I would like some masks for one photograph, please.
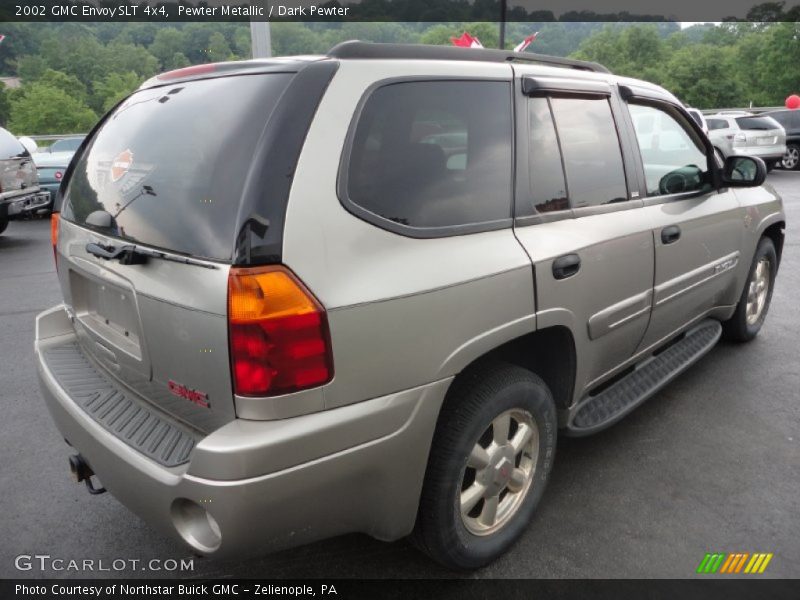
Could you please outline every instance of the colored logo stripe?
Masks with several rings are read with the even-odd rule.
[[[704,574],[736,574],[740,573],[751,574],[759,574],[764,572],[767,566],[773,557],[773,553],[706,553],[703,559],[699,565],[696,572]]]

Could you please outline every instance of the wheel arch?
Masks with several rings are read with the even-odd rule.
[[[481,368],[488,362],[501,361],[524,368],[534,373],[542,379],[551,391],[557,410],[567,409],[571,405],[574,389],[577,361],[574,337],[570,329],[562,324],[549,327],[533,331],[498,345],[475,358],[458,373],[451,383],[448,391],[454,389],[454,383],[467,376],[476,369]]]
[[[781,220],[768,225],[762,232],[761,237],[768,237],[773,243],[775,247],[778,265],[780,265],[785,235],[785,221]]]

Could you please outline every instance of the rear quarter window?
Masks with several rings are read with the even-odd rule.
[[[741,130],[771,130],[780,127],[779,123],[769,117],[755,117],[752,116],[748,117],[739,117],[735,119]]]
[[[498,81],[411,81],[387,84],[374,90],[363,105],[353,134],[349,154],[343,167],[346,183],[340,187],[340,196],[345,206],[357,215],[384,228],[414,235],[430,236],[464,232],[465,228],[477,228],[511,219],[512,129],[510,83]]]

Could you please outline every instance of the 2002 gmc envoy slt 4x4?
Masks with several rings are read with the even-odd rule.
[[[614,76],[597,64],[501,51],[348,42],[321,56],[202,65],[158,75],[113,109],[89,135],[64,179],[62,214],[54,220],[53,241],[64,303],[37,316],[36,348],[43,395],[62,435],[75,450],[70,462],[76,478],[98,492],[94,478],[137,514],[206,555],[263,551],[354,531],[391,541],[413,533],[420,548],[450,568],[475,568],[505,552],[531,520],[553,466],[557,432],[584,436],[613,424],[712,348],[722,334],[743,342],[757,335],[768,309],[785,234],[782,201],[764,182],[766,166],[756,157],[731,157],[722,165],[702,132],[675,97],[655,85]]]

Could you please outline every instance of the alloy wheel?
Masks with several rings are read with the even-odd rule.
[[[504,412],[495,418],[475,443],[464,470],[459,501],[462,521],[467,530],[476,535],[489,535],[499,530],[516,514],[530,488],[535,474],[539,448],[539,431],[532,416],[528,411],[515,409]]]

